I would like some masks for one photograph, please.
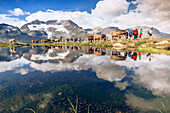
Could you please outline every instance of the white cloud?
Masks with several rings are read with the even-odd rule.
[[[162,31],[170,33],[168,30],[170,27],[169,19],[170,17],[170,10],[169,8],[170,4],[169,0],[142,0],[138,0],[132,3],[138,3],[137,9],[135,11],[137,12],[131,11],[127,14],[123,14],[128,10],[129,3],[125,0],[103,0],[105,1],[100,1],[96,4],[96,8],[92,10],[92,13],[90,14],[86,12],[74,11],[76,12],[60,11],[54,11],[49,9],[45,12],[39,11],[30,15],[31,16],[26,17],[26,20],[29,22],[34,20],[37,19],[41,20],[46,21],[50,19],[64,20],[68,20],[68,19],[72,20],[80,26],[84,28],[93,28],[99,26],[103,27],[112,26],[116,26],[122,28],[126,28],[138,26],[140,25],[145,26],[152,26],[157,28]],[[139,10],[142,13],[138,13]]]
[[[4,23],[16,26],[20,27],[26,23],[26,21],[22,20],[21,20],[18,18],[14,18],[7,16],[9,15],[4,14],[0,14],[0,23]]]
[[[129,58],[125,61],[119,61],[115,63],[121,66],[125,66],[129,69],[132,69],[135,73],[134,80],[132,81],[136,84],[141,84],[148,89],[150,89],[154,94],[159,95],[163,93],[170,93],[170,75],[169,77],[170,69],[170,65],[169,56],[163,55],[158,55],[154,54],[152,59],[149,63],[148,57],[147,59],[146,55],[142,55],[142,60],[137,62],[134,61]],[[134,68],[135,67],[137,68]]]
[[[16,70],[16,68],[19,68],[30,63],[31,62],[27,60],[22,57],[22,58],[10,61],[11,62],[3,61],[5,62],[0,62],[0,72],[3,72],[12,70]]]
[[[74,70],[86,70],[90,68],[95,72],[96,72],[97,77],[106,80],[111,81],[119,81],[123,79],[123,78],[127,76],[125,71],[126,70],[121,68],[121,66],[126,67],[131,70],[135,73],[135,76],[131,75],[128,76],[133,77],[132,83],[137,84],[142,84],[143,87],[145,87],[150,90],[154,92],[153,93],[157,95],[161,95],[166,93],[170,94],[170,75],[169,77],[170,69],[170,65],[169,56],[163,55],[158,55],[154,54],[151,61],[149,62],[148,56],[147,58],[145,54],[142,55],[142,60],[134,61],[129,57],[127,57],[126,61],[120,61],[110,60],[110,56],[99,56],[84,54],[74,61],[75,62],[69,63],[65,62],[53,63],[48,62],[39,64],[35,62],[26,60],[26,59],[22,57],[16,60],[15,60],[8,62],[0,62],[0,73],[6,71],[15,70],[15,73],[19,73],[23,75],[28,73],[31,71],[40,70],[38,71],[46,72],[50,71],[51,72],[56,72]],[[119,88],[124,89],[129,84],[127,83],[123,83],[121,84],[118,82],[116,84],[117,87],[122,86]],[[29,64],[29,68],[24,68],[22,67]],[[45,58],[52,58],[49,56]],[[65,57],[64,53],[63,54]]]
[[[28,12],[24,12],[20,9],[19,8],[12,10],[14,11],[9,11],[12,15],[16,15],[16,16],[28,14],[30,15],[25,18],[27,22],[30,22],[36,19],[38,19],[43,21],[52,20],[71,20],[76,23],[80,26],[84,28],[92,28],[100,26],[100,27],[115,26],[119,27],[122,29],[138,26],[144,26],[155,27],[159,29],[159,30],[163,32],[170,33],[169,28],[170,30],[170,1],[168,0],[137,0],[131,3],[138,4],[136,9],[127,13],[126,13],[128,9],[130,3],[125,0],[102,0],[104,1],[100,1],[96,4],[96,8],[91,10],[91,14],[86,12],[86,11],[82,12],[78,11],[70,12],[72,11],[56,11],[49,9],[45,12],[41,11],[36,12],[31,14],[30,13]],[[19,25],[24,23],[25,22],[16,18],[10,18],[6,16],[5,17],[7,18],[7,22],[15,25]],[[2,20],[0,20],[2,24]],[[137,12],[140,11],[140,13]]]
[[[8,11],[10,14],[10,16],[17,16],[30,15],[31,13],[30,12],[26,12],[25,10],[25,12],[19,8],[15,8],[14,10],[8,10]]]
[[[70,52],[71,51],[67,51],[62,53],[57,53],[57,56],[53,57],[50,57],[50,53],[54,52],[52,51],[54,50],[48,50],[48,52],[47,53],[42,55],[43,54],[32,54],[31,58],[29,59],[34,60],[47,60],[60,59],[64,59]]]
[[[28,74],[30,71],[30,69],[20,68],[21,69],[17,69],[14,73],[20,73],[22,75]]]
[[[94,10],[93,9],[91,14],[90,14],[85,11],[83,12],[77,11],[73,12],[67,11],[54,11],[49,9],[45,12],[39,11],[30,15],[31,16],[26,17],[26,19],[29,23],[30,22],[36,19],[37,19],[41,20],[46,21],[50,19],[53,20],[53,19],[62,20],[69,20],[69,19],[73,21],[79,25],[80,26],[84,28],[91,28],[99,26],[104,27],[105,27],[111,24],[111,19],[114,17],[122,15],[122,13],[127,11],[129,4],[126,0],[114,0],[116,1],[110,0],[106,0],[102,1],[100,1],[96,4],[96,8]]]
[[[8,10],[9,14],[0,14],[0,23],[4,23],[12,25],[19,27],[24,26],[22,25],[26,24],[26,21],[22,20],[21,20],[17,17],[10,17],[13,16],[17,16],[30,15],[31,13],[30,12],[26,12],[25,10],[25,12],[19,8],[15,8],[14,10]]]

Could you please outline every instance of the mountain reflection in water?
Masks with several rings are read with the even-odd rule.
[[[106,112],[111,113],[120,111],[123,112],[158,112],[157,108],[161,109],[162,107],[161,102],[164,102],[167,112],[170,111],[170,93],[170,63],[169,56],[153,54],[146,54],[138,52],[125,52],[116,50],[92,47],[60,46],[32,46],[34,47],[18,48],[0,48],[0,106],[0,112],[21,112],[19,113],[27,112],[24,108],[30,108],[42,113],[61,112],[72,112],[68,109],[72,107],[71,106],[68,100],[69,98],[75,106],[76,96],[77,94],[79,102],[78,107],[78,112],[87,112],[89,106],[89,111],[93,113]]]

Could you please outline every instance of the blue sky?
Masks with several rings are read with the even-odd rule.
[[[24,24],[32,21],[38,19],[44,21],[55,19],[58,20],[71,20],[76,23],[80,26],[84,28],[92,28],[100,26],[101,27],[114,26],[122,28],[126,28],[138,26],[146,26],[159,28],[160,30],[165,32],[170,33],[169,29],[170,29],[170,0],[0,0],[0,23],[5,23],[14,25],[20,27]]]
[[[88,11],[86,12],[91,13],[91,9],[93,9],[97,6],[95,5],[101,0],[0,0],[0,13],[7,13],[8,10],[12,10],[16,8],[19,8],[25,11],[30,11],[28,12],[33,13],[37,11],[46,11],[48,9],[54,10],[71,11],[77,11],[77,10],[82,12],[83,11]],[[128,10],[136,8],[135,7],[135,5],[131,3]],[[125,0],[128,2],[134,1],[136,0]]]
[[[80,12],[87,11],[89,13],[91,13],[91,10],[94,9],[95,9],[97,3],[103,0],[0,0],[0,14],[4,14],[8,13],[9,10],[14,10],[12,9],[18,8],[22,9],[24,11],[31,12],[29,13],[34,13],[38,11],[47,11],[45,10],[49,9],[57,11],[59,10],[62,11],[73,11],[71,12],[78,11],[82,11]],[[136,8],[136,5],[131,3],[130,4],[128,9],[128,13],[131,10]],[[21,15],[17,17],[21,20],[25,20],[25,19],[27,15]],[[126,0],[128,2],[135,1],[137,0]],[[10,17],[14,17],[16,16],[12,16]]]
[[[96,4],[99,0],[7,0],[9,1],[4,0],[0,0],[0,13],[6,13],[7,10],[13,10],[15,8],[20,8],[24,10],[28,11],[32,13],[40,10],[43,11],[47,10],[48,9],[56,10],[73,11],[77,10],[82,11],[86,11],[90,12],[91,9],[94,9]]]

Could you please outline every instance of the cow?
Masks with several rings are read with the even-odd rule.
[[[50,41],[50,39],[43,39],[42,38],[41,43],[46,43]]]
[[[106,40],[107,38],[108,37],[104,34],[99,34],[95,35],[87,36],[87,40],[91,42],[92,44],[92,40],[94,43],[96,40],[100,41],[98,40],[102,41],[100,40]]]
[[[55,39],[50,39],[50,42],[55,42]]]
[[[96,34],[98,35],[94,35],[94,43],[96,40],[100,40],[100,41],[104,39],[105,41],[106,39],[107,38],[105,34]]]
[[[110,58],[110,59],[115,60],[120,60],[121,61],[126,60],[127,57],[126,56],[122,56],[119,51],[113,51],[115,52],[111,51]]]
[[[91,47],[89,47],[87,51],[87,54],[94,54],[94,49]]]
[[[33,43],[34,43],[34,40],[30,41]]]
[[[10,45],[14,45],[15,43],[15,39],[9,39],[8,41]]]
[[[42,49],[51,49],[51,47],[49,46],[41,46]]]
[[[90,35],[92,36],[87,36],[87,41],[90,41],[92,44],[92,42],[94,39],[94,35]]]
[[[126,35],[128,35],[128,31],[126,30],[120,30],[116,31],[111,31],[110,34],[113,41],[113,37],[117,37],[118,40],[121,36]]]
[[[10,47],[10,52],[12,53],[16,53],[16,48],[14,47]]]
[[[101,48],[94,48],[94,54],[98,56],[101,56],[106,55],[106,50]]]
[[[37,43],[40,41],[38,40],[33,41],[36,43]]]
[[[64,42],[64,39],[55,39],[55,42]]]
[[[37,48],[39,48],[38,44],[36,47]]]

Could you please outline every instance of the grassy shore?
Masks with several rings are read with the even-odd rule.
[[[0,43],[0,47],[8,47],[11,46],[7,43]]]
[[[39,43],[35,44],[35,43],[30,44],[18,43],[14,45],[10,45],[7,43],[0,43],[0,47],[7,47],[14,46],[12,47],[21,46],[19,47],[28,46],[35,46],[40,45],[55,46],[59,45],[76,46],[85,46],[92,47],[109,48],[114,48],[114,44],[117,43],[121,44],[123,47],[120,48],[120,50],[129,51],[139,51],[144,53],[148,53],[163,54],[170,55],[170,39],[145,39],[141,40],[123,40],[115,41],[117,40],[111,41],[110,40],[103,42],[92,43],[84,42],[78,43],[68,42],[52,43]],[[163,41],[169,42],[168,43],[162,44],[158,44]]]
[[[20,43],[16,42],[15,45],[10,45],[9,43],[5,42],[4,43],[0,43],[0,47],[23,47],[30,46],[30,44],[24,43]]]

